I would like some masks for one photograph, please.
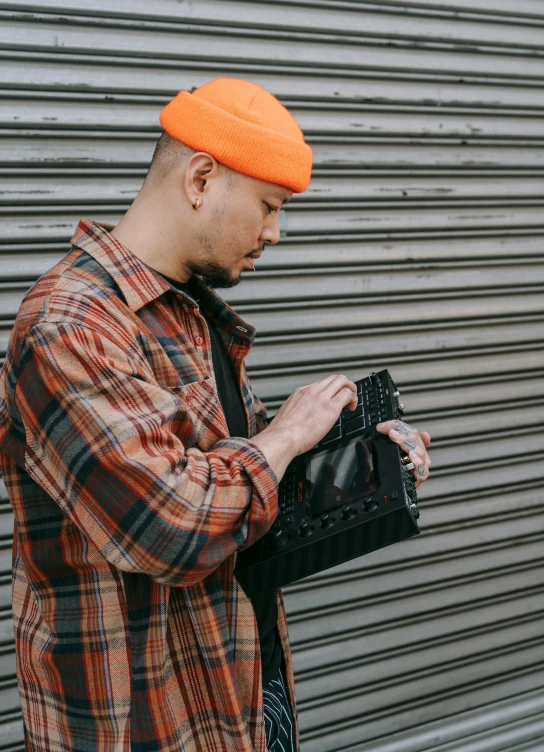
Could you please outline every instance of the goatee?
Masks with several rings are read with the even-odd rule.
[[[216,289],[226,289],[236,286],[240,281],[241,274],[237,277],[233,276],[229,269],[227,269],[211,262],[196,263],[191,265],[191,269],[192,273],[201,276],[206,284],[210,287]]]

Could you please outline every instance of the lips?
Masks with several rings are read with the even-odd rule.
[[[246,255],[244,259],[247,268],[251,270],[255,271],[255,261],[261,257],[263,251],[258,249]]]

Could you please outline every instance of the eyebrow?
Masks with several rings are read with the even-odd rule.
[[[271,194],[272,195],[282,201],[282,205],[286,204],[290,199],[285,196],[286,195],[280,192],[276,191]]]

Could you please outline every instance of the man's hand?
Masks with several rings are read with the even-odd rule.
[[[312,448],[332,427],[338,418],[342,409],[351,404],[351,409],[355,409],[357,405],[357,389],[355,384],[342,375],[334,374],[309,385],[297,388],[281,407],[270,426],[277,428],[281,427],[290,432],[295,443],[296,455],[302,454]]]
[[[388,434],[390,439],[399,445],[409,457],[415,467],[413,472],[416,474],[418,480],[414,485],[416,489],[420,487],[424,481],[428,479],[431,461],[427,452],[427,448],[431,442],[431,438],[428,432],[424,431],[419,432],[417,429],[402,421],[398,420],[390,420],[377,425],[376,428],[381,434]]]
[[[333,426],[344,407],[355,410],[357,403],[357,386],[345,376],[333,374],[310,385],[299,387],[293,392],[281,407],[269,426],[251,440],[261,449],[278,478],[282,477],[289,462],[295,457],[311,449]]]

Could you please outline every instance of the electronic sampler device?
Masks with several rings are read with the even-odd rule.
[[[334,426],[314,448],[293,459],[278,487],[279,511],[275,522],[267,534],[254,544],[238,554],[235,573],[247,595],[283,586],[419,533],[417,495],[414,486],[415,476],[409,473],[415,468],[399,445],[376,430],[375,424],[392,419],[402,419],[403,407],[399,400],[400,395],[388,371],[384,369],[357,382],[358,404],[355,410],[344,409]]]

